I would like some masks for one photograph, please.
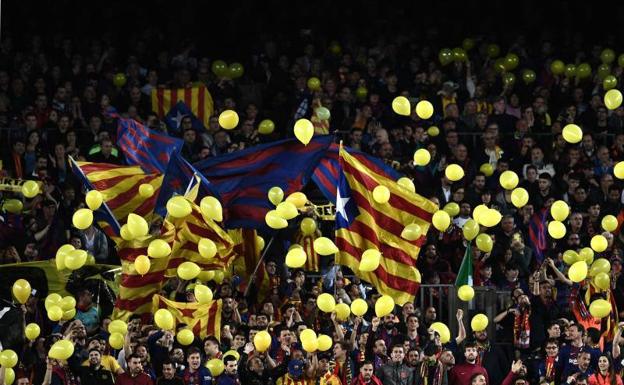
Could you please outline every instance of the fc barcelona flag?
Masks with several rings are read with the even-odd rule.
[[[184,102],[190,108],[192,113],[203,123],[204,127],[209,127],[209,119],[213,112],[213,100],[207,88],[203,85],[184,88],[160,88],[153,89],[151,95],[152,109],[163,119],[175,105],[180,101]]]
[[[392,296],[397,304],[401,305],[413,299],[419,287],[420,274],[415,266],[420,248],[425,240],[432,216],[437,209],[437,205],[417,194],[399,185],[395,181],[375,172],[341,147],[340,159],[339,181],[336,196],[336,244],[339,250],[336,256],[336,263],[348,266],[361,278],[371,283],[382,294]],[[382,255],[378,268],[372,272],[362,272],[357,269],[363,252],[372,248],[379,250]],[[401,236],[404,227],[414,222],[421,227],[423,236],[414,241],[405,240]],[[372,191],[379,185],[387,187],[391,195],[388,203],[380,204],[372,198]]]
[[[176,323],[185,323],[189,329],[192,330],[194,335],[203,338],[211,335],[220,340],[222,300],[214,300],[207,304],[201,304],[197,302],[191,303],[186,303],[171,301],[159,295],[153,295],[153,306],[152,310],[154,313],[159,309],[168,309],[175,318]]]

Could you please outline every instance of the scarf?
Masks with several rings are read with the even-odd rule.
[[[518,315],[514,316],[514,347],[521,349],[525,349],[529,348],[530,340],[530,324],[529,322],[530,310],[527,310]]]
[[[68,367],[64,366],[55,366],[52,371],[60,378],[63,385],[80,385],[80,381],[79,377],[76,377]]]
[[[368,383],[365,382],[362,375],[360,374],[359,374],[353,384],[354,385],[383,385],[379,379],[375,376],[373,375],[371,379]],[[349,384],[344,384],[347,385]]]
[[[549,381],[549,382],[553,380],[554,380],[555,374],[555,364],[557,360],[558,357],[554,356],[552,357],[548,356],[547,358],[546,356],[545,367],[545,379]]]
[[[353,377],[351,367],[348,356],[343,363],[336,361],[335,366],[333,373],[341,380],[342,384],[351,384]]]
[[[432,366],[426,361],[422,362],[419,375],[423,380],[423,385],[441,385],[443,377],[443,365],[439,362],[434,361]],[[433,374],[431,377],[430,370],[432,368],[434,368]]]
[[[486,343],[478,343],[477,346],[478,355],[476,360],[476,364],[482,366],[483,359],[486,352],[490,350],[490,345],[488,341],[484,342]]]

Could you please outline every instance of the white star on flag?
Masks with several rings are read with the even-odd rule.
[[[348,197],[346,198],[341,197],[340,189],[339,186],[337,190],[336,201],[336,212],[341,214],[341,215],[347,222],[349,221],[348,217],[346,213],[346,206],[348,202],[351,198]]]

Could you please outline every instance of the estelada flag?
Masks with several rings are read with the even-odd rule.
[[[420,247],[425,241],[433,213],[439,208],[432,202],[400,185],[395,181],[377,173],[349,154],[345,149],[340,148],[340,161],[339,180],[336,197],[336,245],[340,251],[336,254],[336,263],[348,266],[362,279],[368,281],[382,294],[392,296],[397,304],[402,305],[409,301],[413,301],[419,286],[420,274],[416,267]],[[382,255],[378,268],[372,272],[359,272],[359,265],[362,254],[368,249],[378,249]],[[401,238],[401,234],[406,225],[417,223],[423,231],[421,237],[413,242]],[[383,204],[374,201],[372,191],[379,185],[389,188],[390,200]]]
[[[213,114],[213,100],[209,91],[204,85],[182,88],[154,88],[151,93],[152,109],[157,113],[160,118],[164,118],[168,113],[179,101],[183,101],[191,110],[193,114],[203,123],[204,127],[209,127],[209,117]]]
[[[185,303],[172,301],[160,295],[154,295],[152,304],[153,306],[152,311],[155,312],[160,309],[168,309],[174,317],[176,323],[185,323],[189,329],[192,330],[194,335],[204,338],[211,335],[220,340],[221,322],[222,300],[214,300],[207,304],[201,304],[197,302],[189,303]]]

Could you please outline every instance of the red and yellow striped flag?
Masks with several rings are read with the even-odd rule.
[[[122,266],[122,272],[118,295],[113,314],[113,318],[126,320],[131,314],[146,314],[151,312],[153,295],[160,292],[165,279],[169,258],[150,259],[151,264],[149,272],[144,275],[137,273],[134,267],[134,261],[140,255],[147,255],[148,244],[155,239],[163,239],[172,246],[175,233],[175,227],[165,219],[160,236],[149,236],[129,241],[120,240],[117,247]]]
[[[340,148],[340,168],[336,204],[336,244],[340,251],[336,255],[336,263],[348,266],[361,278],[373,284],[380,293],[392,296],[397,304],[401,305],[413,299],[419,287],[419,273],[416,267],[416,263],[420,247],[425,241],[426,234],[431,222],[432,215],[437,209],[437,205],[419,195],[408,190],[386,176],[382,170],[367,167],[344,149]],[[362,272],[358,269],[361,256],[364,251],[373,248],[379,250],[382,255],[379,267],[374,272]],[[412,223],[420,225],[423,235],[417,241],[408,241],[400,237],[405,226]],[[390,200],[382,205],[374,200],[372,194],[374,188],[381,185],[387,187],[390,192]]]
[[[239,275],[244,279],[240,290],[245,291],[253,278],[255,283],[255,287],[258,291],[257,294],[258,302],[262,302],[269,294],[270,284],[269,276],[265,268],[265,262],[260,260],[262,253],[259,243],[259,237],[255,229],[243,229],[232,229],[227,231],[235,244],[234,249],[237,253],[237,257],[233,263],[233,274]],[[253,273],[257,265],[258,269]]]
[[[320,257],[315,251],[313,246],[314,240],[321,236],[321,232],[317,229],[314,233],[309,235],[305,235],[302,231],[298,231],[295,236],[295,243],[301,245],[307,256],[306,261],[303,267],[302,266],[303,270],[313,272],[319,272]]]
[[[211,95],[207,88],[203,85],[177,89],[173,88],[169,89],[160,87],[152,90],[151,94],[152,108],[162,119],[179,101],[183,101],[191,110],[194,115],[203,123],[205,127],[209,127],[209,119],[212,114],[214,109],[213,102]]]
[[[72,161],[75,173],[89,190],[98,190],[103,196],[103,207],[95,213],[95,218],[104,232],[117,243],[121,241],[118,227],[126,223],[128,214],[134,213],[143,217],[149,222],[153,219],[155,206],[163,180],[163,176],[159,174],[147,174],[138,166],[121,166],[103,163],[83,162]],[[146,199],[139,194],[139,188],[143,184],[150,184],[154,190],[154,194]]]
[[[191,303],[184,303],[172,301],[160,295],[154,295],[152,301],[152,311],[155,312],[159,309],[166,309],[170,311],[174,317],[177,323],[184,323],[193,331],[194,335],[203,338],[211,335],[220,340],[222,300],[215,300],[207,304]]]

